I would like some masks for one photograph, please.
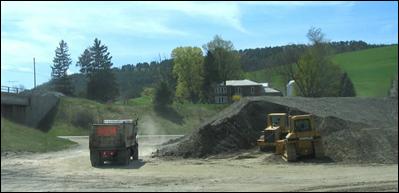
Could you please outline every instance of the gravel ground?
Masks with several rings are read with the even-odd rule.
[[[279,191],[283,192],[292,191],[389,191],[398,192],[398,164],[344,164],[307,162],[287,163],[277,158],[271,153],[261,153],[255,149],[240,151],[221,158],[216,157],[204,159],[184,159],[176,158],[168,160],[150,157],[151,151],[155,149],[158,144],[179,136],[147,136],[139,139],[141,153],[139,160],[131,163],[127,166],[106,166],[102,168],[93,168],[90,164],[88,142],[88,137],[66,137],[79,144],[73,148],[57,152],[26,154],[9,154],[1,156],[1,191],[13,191],[17,192],[34,191],[100,191],[104,192],[119,191],[137,192],[142,191],[179,191],[183,192],[194,191],[213,191],[217,192],[224,191]],[[269,159],[277,159],[272,164]]]

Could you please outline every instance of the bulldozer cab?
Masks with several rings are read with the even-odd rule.
[[[298,119],[300,120],[295,120],[294,123],[294,128],[293,130],[297,132],[302,132],[311,131],[312,129],[310,121],[310,119]]]
[[[287,120],[286,117],[287,117],[286,113],[271,113],[269,114],[268,115],[268,119],[267,117],[268,123],[268,127],[276,127],[281,126],[279,127],[285,128],[287,124]]]
[[[315,128],[313,119],[312,115],[298,115],[296,116],[291,116],[289,122],[290,122],[289,127],[289,131],[290,135],[286,136],[289,137],[293,135],[296,137],[312,137],[319,134],[315,131],[314,127]]]

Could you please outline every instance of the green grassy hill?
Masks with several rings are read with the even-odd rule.
[[[122,104],[122,100],[111,104],[104,104],[89,100],[80,98],[62,97],[55,118],[53,127],[48,133],[54,136],[61,135],[88,135],[90,126],[94,122],[99,122],[104,119],[131,119],[137,114],[139,118],[139,134],[185,134],[189,132],[197,126],[226,107],[226,105],[206,104],[193,104],[189,103],[183,104],[173,104],[170,108],[161,110],[154,110],[150,97],[142,97],[129,100],[126,104]]]
[[[397,76],[398,64],[398,49],[397,45],[391,46],[370,49],[352,52],[344,53],[336,55],[333,59],[334,62],[342,67],[342,69],[346,71],[354,84],[358,96],[387,96],[389,89],[391,85],[391,81]]]
[[[14,123],[6,119],[1,118],[1,151],[19,151],[38,152],[42,152],[60,150],[71,146],[75,144],[75,143],[65,139],[58,138],[47,133],[44,133],[41,131]]]
[[[397,76],[398,64],[398,49],[397,45],[382,47],[363,50],[338,54],[333,57],[333,62],[339,65],[343,70],[347,72],[353,82],[358,96],[377,97],[387,96],[389,89],[391,86],[391,81]],[[270,82],[273,87],[282,91],[285,93],[285,84],[282,77],[278,73],[280,67],[276,67],[245,73],[245,78],[260,82]]]

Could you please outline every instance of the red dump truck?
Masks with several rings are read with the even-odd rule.
[[[138,145],[136,136],[138,131],[137,123],[138,119],[128,119],[124,120],[105,120],[100,124],[93,124],[89,138],[90,159],[93,167],[104,165],[104,161],[109,161],[120,164],[127,165],[131,159],[136,160],[138,159]]]

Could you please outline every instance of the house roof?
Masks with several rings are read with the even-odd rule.
[[[246,79],[242,80],[227,80],[226,82],[226,86],[257,86],[262,85],[262,84]],[[223,85],[223,83],[220,84]]]
[[[263,83],[259,83],[262,84],[263,87],[269,87],[269,83],[265,82]]]
[[[265,94],[266,93],[279,93],[280,91],[274,89],[269,87],[264,87]]]

